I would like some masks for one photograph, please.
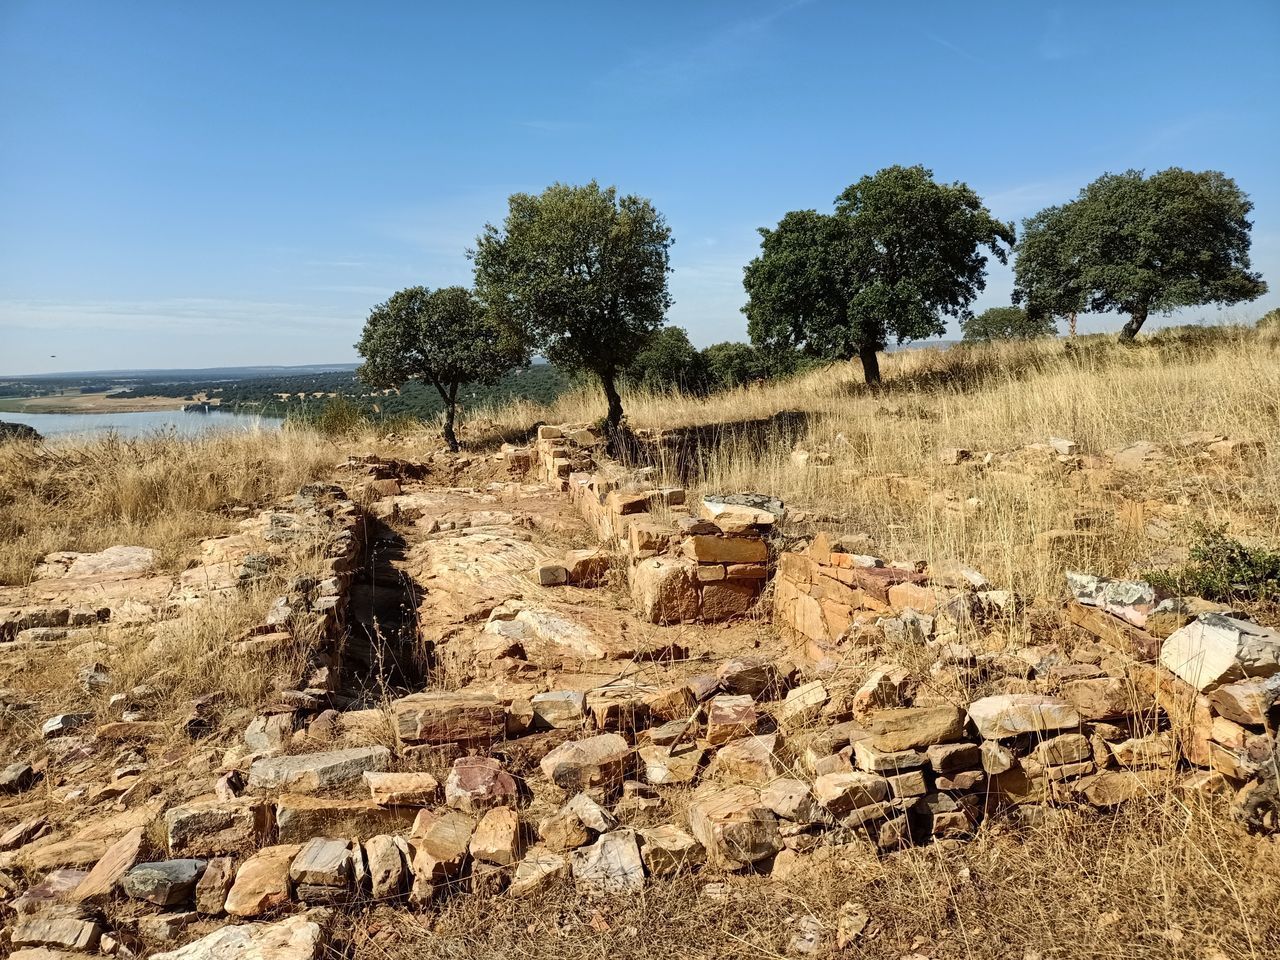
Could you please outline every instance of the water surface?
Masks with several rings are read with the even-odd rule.
[[[178,410],[111,413],[36,413],[0,412],[0,421],[30,425],[46,438],[77,435],[93,435],[112,431],[123,437],[137,437],[167,432],[185,436],[196,436],[216,431],[278,430],[283,422],[281,418],[223,412],[207,413],[185,412]]]

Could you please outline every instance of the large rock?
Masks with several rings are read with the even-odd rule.
[[[745,785],[720,788],[705,786],[696,792],[689,809],[689,818],[692,835],[700,841],[707,852],[708,862],[733,871],[774,856],[783,846],[776,816],[761,800],[759,791]]]
[[[271,807],[265,802],[250,797],[228,801],[201,800],[171,808],[165,814],[170,855],[204,857],[235,852],[269,843],[276,823]]]
[[[631,588],[634,605],[638,615],[643,619],[653,623],[671,623],[697,619],[699,612],[699,597],[693,574],[695,564],[689,561],[668,557],[655,557],[638,562],[632,569]]]
[[[347,889],[353,878],[353,851],[350,841],[324,837],[314,837],[305,844],[291,863],[289,869],[289,878],[296,885],[317,886]]]
[[[1131,682],[1125,678],[1111,677],[1099,677],[1069,681],[1061,687],[1061,697],[1071,704],[1082,718],[1088,720],[1110,720],[1141,712],[1141,705]]]
[[[723,744],[738,738],[753,735],[756,731],[758,717],[754,701],[750,695],[736,695],[722,694],[710,700],[706,709],[707,725],[706,740],[713,745]]]
[[[571,792],[588,789],[612,790],[618,788],[627,776],[632,760],[631,747],[623,737],[616,733],[607,733],[565,743],[549,752],[539,763],[544,775],[562,789]]]
[[[206,861],[197,859],[179,859],[137,864],[124,876],[122,884],[125,893],[132,898],[146,901],[162,907],[176,906],[191,901],[198,882],[206,867]]]
[[[367,771],[386,771],[390,765],[390,750],[384,746],[370,746],[323,752],[260,759],[251,764],[248,783],[250,789],[261,791],[284,790],[300,793],[308,793],[332,790],[360,782]]]
[[[414,820],[415,807],[384,807],[371,800],[349,800],[303,795],[283,795],[277,800],[276,819],[279,840],[283,843],[302,843],[316,836],[338,836],[362,839],[385,833],[394,833],[408,828]]]
[[[72,955],[60,951],[67,950],[78,954],[96,951],[103,932],[101,925],[97,921],[71,916],[37,915],[20,919],[14,926],[10,935],[10,944],[15,947],[47,947],[56,949],[59,953],[51,954],[52,960],[61,960]]]
[[[549,886],[568,877],[570,873],[570,865],[567,857],[535,847],[518,865],[508,891],[511,896],[517,898],[529,897],[542,892]]]
[[[780,736],[776,734],[749,736],[734,740],[719,749],[708,770],[709,774],[725,781],[759,785],[765,784],[785,774],[786,768],[779,756]]]
[[[982,698],[969,704],[968,716],[984,739],[997,740],[1027,734],[1043,733],[1077,727],[1082,720],[1071,703],[1052,697],[1030,694],[1006,694]]]
[[[944,704],[935,706],[890,708],[872,711],[864,723],[871,736],[871,742],[878,749],[886,751],[900,751],[960,740],[964,735],[964,713],[959,707]]]
[[[1104,577],[1068,571],[1066,575],[1068,583],[1076,600],[1081,603],[1098,607],[1140,628],[1145,626],[1150,615],[1156,608],[1155,592],[1150,585],[1141,581],[1119,581]]]
[[[116,886],[140,859],[147,845],[144,828],[138,827],[127,832],[110,846],[104,855],[81,882],[71,898],[81,902],[105,899],[111,895]]]
[[[438,801],[440,790],[438,781],[431,774],[424,772],[383,772],[365,771],[363,778],[370,791],[370,797],[374,802],[386,806],[430,806]]]
[[[1213,690],[1209,695],[1210,706],[1220,715],[1236,723],[1248,726],[1261,726],[1265,724],[1267,715],[1273,704],[1280,702],[1280,674],[1264,679],[1251,679],[1223,685]]]
[[[705,850],[699,841],[674,824],[665,824],[640,831],[640,850],[645,869],[652,877],[669,877],[677,874],[690,872],[705,862]]]
[[[889,782],[884,778],[871,773],[856,771],[857,772],[824,774],[816,779],[813,786],[813,795],[824,808],[837,818],[845,817],[856,809],[881,804],[888,801],[890,791]]]
[[[412,898],[418,903],[428,903],[461,880],[468,858],[470,841],[475,827],[474,819],[456,811],[431,818],[420,830],[416,829],[412,838],[413,858],[411,868],[413,879]]]
[[[196,910],[201,914],[217,915],[223,912],[227,895],[234,881],[235,871],[234,861],[229,857],[216,857],[209,860],[203,873],[197,882],[194,893]]]
[[[365,842],[364,847],[369,877],[371,895],[375,901],[387,901],[401,895],[404,889],[406,877],[406,866],[403,854],[395,838],[387,835],[379,835],[371,838]]]
[[[517,784],[512,776],[504,770],[497,759],[467,755],[456,760],[445,783],[445,798],[448,805],[463,812],[472,813],[514,804],[518,796]]]
[[[225,911],[232,916],[249,918],[256,917],[289,903],[291,898],[289,867],[302,847],[295,844],[282,844],[263,848],[244,862],[239,868],[225,903]]]
[[[592,896],[639,894],[644,887],[644,867],[635,832],[629,830],[620,830],[601,835],[594,844],[573,850],[569,855],[573,878],[579,892]]]
[[[505,708],[495,697],[485,694],[428,691],[407,696],[394,701],[391,706],[397,736],[403,744],[433,744],[456,743],[471,745],[485,745],[504,737],[506,725]]]
[[[487,811],[476,826],[470,841],[469,848],[472,857],[479,861],[507,867],[517,862],[524,853],[519,819],[515,810],[510,807],[498,807]]]
[[[318,960],[324,955],[332,923],[331,914],[324,910],[313,910],[269,924],[242,924],[225,926],[176,950],[153,954],[151,960]]]
[[[1202,692],[1219,685],[1250,678],[1267,677],[1280,673],[1280,632],[1251,622],[1215,614],[1205,614],[1170,635],[1161,647],[1160,662],[1173,673]]]

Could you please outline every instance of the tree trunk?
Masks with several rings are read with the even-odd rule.
[[[450,384],[447,390],[440,384],[436,384],[439,393],[445,405],[443,429],[442,433],[450,451],[459,452],[460,446],[455,435],[456,401],[459,384]]]
[[[1147,319],[1148,309],[1146,305],[1134,308],[1129,319],[1122,328],[1119,339],[1123,342],[1132,342]]]
[[[859,356],[862,363],[866,385],[877,388],[881,383],[881,378],[878,357],[878,352],[874,344],[864,343],[859,346]]]
[[[1069,315],[1069,334],[1072,339],[1076,338],[1077,330],[1077,315],[1075,311],[1072,311]]]
[[[608,411],[606,421],[606,435],[611,453],[616,451],[616,440],[623,413],[622,401],[615,382],[615,375],[613,371],[600,373],[601,383],[608,402]]]

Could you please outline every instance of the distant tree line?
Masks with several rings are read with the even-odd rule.
[[[679,327],[668,327],[671,228],[649,200],[598,185],[554,184],[539,194],[513,194],[502,225],[486,224],[469,254],[474,264],[474,289],[409,287],[372,309],[359,344],[361,380],[379,389],[414,382],[433,387],[444,410],[445,438],[455,449],[454,412],[467,384],[493,385],[538,354],[570,376],[589,376],[599,384],[606,400],[605,431],[614,440],[623,420],[621,385],[706,392],[789,374],[814,361],[859,359],[868,385],[880,384],[879,353],[889,346],[939,336],[956,319],[970,341],[1053,335],[1059,319],[1087,311],[1125,314],[1121,338],[1132,341],[1150,315],[1185,306],[1238,303],[1256,298],[1268,289],[1249,259],[1252,202],[1231,179],[1216,171],[1104,174],[1067,203],[1024,220],[1020,239],[1013,224],[997,220],[966,183],[939,183],[924,166],[891,166],[857,180],[836,198],[833,212],[791,211],[774,228],[761,228],[761,251],[744,269],[749,344],[725,343],[698,350]],[[1012,255],[1015,266],[1014,304],[975,315],[970,307],[985,287],[988,256],[1006,264]]]

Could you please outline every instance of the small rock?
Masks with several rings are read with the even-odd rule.
[[[180,859],[137,864],[123,877],[122,885],[125,893],[132,898],[149,902],[162,907],[178,906],[192,899],[198,881],[206,868],[206,861],[195,859]]]
[[[577,889],[588,896],[599,896],[640,893],[644,885],[644,867],[635,833],[628,829],[601,835],[594,844],[577,849],[569,853],[571,870]]]

